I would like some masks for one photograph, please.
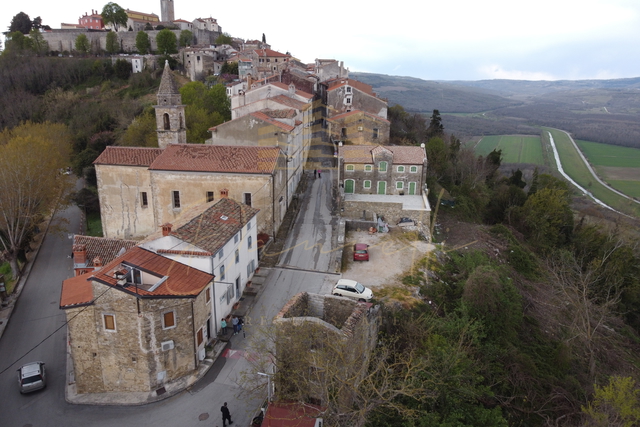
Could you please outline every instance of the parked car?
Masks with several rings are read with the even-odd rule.
[[[359,301],[368,301],[373,298],[373,294],[372,290],[353,280],[345,279],[340,279],[334,287],[332,293],[334,295],[347,297],[356,299]]]
[[[354,261],[369,261],[368,245],[363,243],[356,243],[353,249],[354,253],[353,257]]]
[[[19,388],[21,393],[26,393],[38,390],[46,387],[46,382],[45,363],[40,361],[36,362],[32,362],[24,365],[18,369]]]

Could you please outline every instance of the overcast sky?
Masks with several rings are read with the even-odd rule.
[[[274,50],[290,53],[304,62],[311,62],[316,58],[331,58],[342,60],[350,70],[416,77],[428,80],[475,80],[500,78],[536,80],[621,78],[640,76],[640,0],[539,0],[535,1],[495,0],[394,1],[374,3],[367,9],[362,2],[339,1],[279,3],[249,0],[238,2],[209,3],[190,0],[174,0],[176,19],[192,20],[199,17],[215,17],[226,33],[246,39],[261,39],[263,32]],[[61,3],[48,0],[30,0],[25,3],[5,0],[0,11],[0,29],[7,30],[13,16],[21,11],[33,18],[41,16],[44,23],[58,29],[61,22],[77,24],[79,16],[94,9],[100,10],[108,1],[65,0]],[[117,0],[123,8],[160,15],[160,0]]]

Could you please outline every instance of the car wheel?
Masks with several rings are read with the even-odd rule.
[[[338,296],[342,296],[342,295],[338,293],[334,293],[333,295]]]
[[[361,298],[360,299],[359,297],[358,302],[366,302],[366,300]]]

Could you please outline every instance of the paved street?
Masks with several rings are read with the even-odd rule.
[[[57,213],[56,218],[66,218],[68,232],[47,235],[11,319],[0,342],[0,370],[10,367],[0,375],[0,427],[79,426],[121,427],[126,426],[221,426],[220,405],[228,401],[234,425],[248,426],[263,398],[251,398],[244,394],[236,382],[250,367],[243,355],[259,325],[270,321],[290,297],[301,291],[328,293],[339,276],[326,271],[332,263],[332,233],[330,173],[327,169],[322,178],[312,182],[309,194],[302,202],[298,218],[288,238],[280,267],[272,268],[267,277],[262,294],[248,315],[245,337],[241,335],[234,336],[226,350],[205,376],[189,390],[157,403],[140,406],[124,407],[70,405],[64,399],[66,363],[66,332],[64,313],[58,308],[61,282],[72,275],[71,242],[68,236],[79,229],[80,213],[76,206]],[[18,392],[16,370],[21,363],[40,359],[46,363],[49,383],[47,389],[23,396]],[[33,351],[23,358],[20,357],[35,346]],[[48,338],[58,328],[62,328]]]

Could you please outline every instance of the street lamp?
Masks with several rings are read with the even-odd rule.
[[[267,378],[268,385],[267,383],[268,391],[268,402],[271,402],[272,395],[271,382],[271,377],[273,374],[258,372],[256,373],[259,375],[268,377]]]

